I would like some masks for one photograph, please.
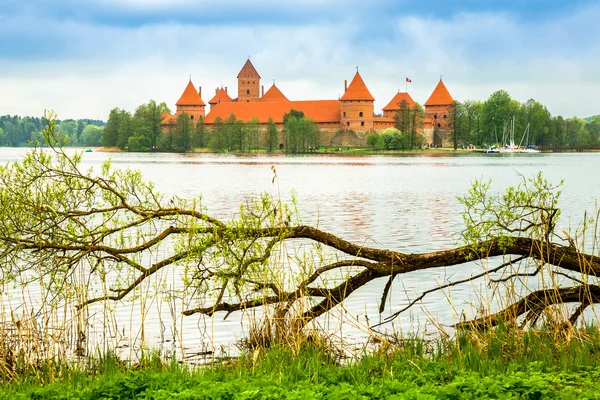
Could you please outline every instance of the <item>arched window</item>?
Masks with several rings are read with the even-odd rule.
[[[250,90],[247,90],[246,93],[248,96],[250,94]]]
[[[441,124],[438,123],[437,126],[439,128],[441,128]]]
[[[346,112],[343,112],[343,117],[346,117]]]
[[[347,125],[348,126],[350,126],[350,122],[348,120]]]
[[[447,117],[447,115],[443,115],[445,116],[442,118],[446,119]]]
[[[364,121],[361,121],[361,126],[365,126],[365,125]]]
[[[434,119],[437,119],[437,114],[434,114]]]
[[[363,117],[363,112],[359,112],[359,117]]]

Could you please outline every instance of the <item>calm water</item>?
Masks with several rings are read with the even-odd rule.
[[[210,214],[226,219],[234,216],[240,203],[267,191],[288,200],[294,190],[304,223],[314,225],[354,242],[411,253],[445,249],[453,246],[462,227],[461,208],[457,197],[465,194],[475,179],[492,180],[495,191],[518,183],[522,176],[531,177],[541,170],[551,182],[565,181],[561,202],[562,211],[561,228],[577,224],[585,210],[594,211],[600,194],[600,153],[491,155],[480,154],[446,155],[337,157],[333,156],[254,156],[103,153],[83,153],[83,164],[97,168],[109,157],[114,167],[139,169],[147,179],[152,180],[163,194],[191,198],[201,195]],[[215,345],[227,345],[244,335],[239,316],[224,322],[218,317],[206,320],[195,316],[177,319],[179,329],[164,327],[165,323],[150,313],[145,323],[158,326],[154,338],[179,335],[189,353]],[[345,315],[343,324],[333,317],[329,323],[347,338],[361,338],[366,316],[372,322],[380,318],[375,311],[384,282],[375,282],[351,295],[341,312]],[[401,277],[396,283],[390,310],[398,309],[416,294],[445,280],[471,275],[473,269],[466,268],[459,271],[452,270],[412,274]],[[429,314],[452,323],[452,312],[442,293],[427,299],[422,308],[397,323],[403,331],[421,328]],[[458,313],[474,298],[467,288],[452,292],[452,302]],[[26,150],[0,148],[0,163],[19,159]],[[127,322],[123,337],[131,339],[138,335],[139,324]],[[117,313],[117,317],[128,322],[134,312],[131,307]],[[277,179],[274,185],[271,166],[276,167]]]

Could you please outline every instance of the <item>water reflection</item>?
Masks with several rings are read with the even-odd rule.
[[[549,154],[491,157],[482,155],[454,156],[437,154],[399,157],[381,156],[340,157],[332,156],[244,156],[201,154],[142,154],[93,152],[83,154],[83,166],[96,168],[110,157],[115,168],[137,168],[166,196],[192,198],[201,197],[210,214],[227,220],[236,214],[240,203],[251,201],[266,192],[290,202],[294,190],[303,222],[331,232],[356,243],[414,253],[446,249],[456,244],[456,236],[463,228],[461,216],[462,208],[456,197],[466,194],[473,180],[493,180],[494,190],[501,190],[541,171],[552,182],[566,179],[560,205],[563,209],[561,229],[581,220],[584,210],[594,211],[596,200],[600,194],[600,180],[590,178],[590,171],[596,171],[600,154]],[[182,303],[157,301],[151,306],[160,311],[148,313],[145,323],[155,340],[167,343],[177,343],[192,353],[229,345],[244,334],[248,321],[238,312],[223,322],[221,314],[209,319],[196,316],[180,318]],[[363,327],[367,318],[372,322],[380,320],[377,310],[385,278],[357,291],[333,314],[322,318],[332,329],[341,331],[348,338],[364,336]],[[397,278],[384,316],[400,308],[422,292],[452,278],[460,279],[481,271],[482,266],[468,264],[459,268],[412,273]],[[448,302],[448,292],[439,292],[427,298],[423,305],[396,321],[397,327],[407,333],[414,330],[432,314],[445,323],[455,322],[457,317]],[[131,316],[139,312],[139,305],[128,304],[115,312],[111,326],[119,327],[124,334],[111,333],[121,341],[140,336],[141,320],[131,321]],[[454,288],[450,293],[453,305],[459,314],[464,309],[472,312],[471,304],[481,295],[471,287]],[[0,163],[21,159],[25,149],[0,149]],[[277,178],[273,184],[272,164],[276,166]],[[105,324],[104,316],[94,323],[98,326]]]

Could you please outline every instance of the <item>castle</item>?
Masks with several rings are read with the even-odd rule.
[[[318,124],[322,137],[321,141],[323,145],[343,146],[366,146],[366,135],[394,126],[394,116],[400,108],[400,102],[405,99],[411,108],[415,103],[407,92],[398,92],[383,109],[383,116],[377,116],[374,112],[374,98],[371,94],[358,70],[349,85],[344,80],[344,94],[337,100],[309,100],[299,101],[289,100],[274,83],[266,92],[260,82],[261,77],[249,59],[248,59],[237,76],[238,82],[237,98],[231,98],[226,87],[217,88],[214,95],[208,102],[210,109],[206,114],[206,105],[202,99],[202,90],[200,86],[197,91],[190,80],[177,103],[175,115],[170,115],[165,111],[163,115],[162,129],[172,129],[176,123],[177,116],[186,112],[194,122],[202,117],[208,128],[219,118],[225,121],[233,114],[239,120],[248,121],[256,118],[264,129],[270,117],[280,130],[283,126],[283,116],[291,110],[298,110]],[[441,79],[424,105],[423,133],[426,143],[433,145],[445,144],[448,130],[451,126],[449,119],[449,112],[454,100]]]

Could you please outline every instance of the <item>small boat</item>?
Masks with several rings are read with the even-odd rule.
[[[85,152],[88,153],[92,152],[92,150],[90,149],[86,149]]]
[[[490,154],[499,154],[500,152],[500,150],[495,146],[489,146],[485,151],[485,153]]]

